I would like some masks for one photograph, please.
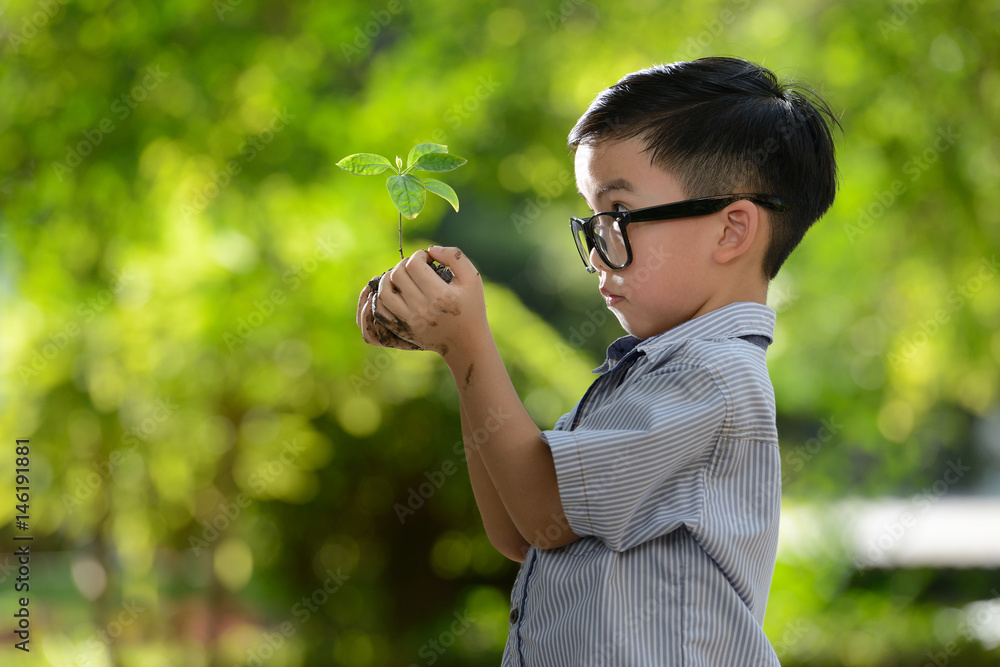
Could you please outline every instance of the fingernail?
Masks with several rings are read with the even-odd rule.
[[[429,253],[430,251],[441,250],[442,248],[443,247],[436,245],[431,245],[428,249]]]

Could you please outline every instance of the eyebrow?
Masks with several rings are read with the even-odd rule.
[[[624,179],[615,179],[604,184],[599,188],[595,194],[595,198],[599,198],[603,195],[609,192],[619,190],[634,194],[635,190],[631,183]],[[585,195],[577,188],[577,193],[586,200]]]

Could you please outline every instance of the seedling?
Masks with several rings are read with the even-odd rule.
[[[408,154],[405,170],[401,158],[397,155],[394,164],[381,155],[370,153],[360,153],[347,156],[336,163],[340,168],[357,175],[377,175],[391,169],[395,173],[387,178],[386,185],[389,195],[399,214],[398,221],[399,246],[400,258],[404,258],[402,243],[402,218],[414,219],[424,207],[427,192],[440,196],[450,204],[457,213],[459,209],[459,201],[455,190],[440,180],[419,176],[411,172],[444,172],[453,170],[465,164],[468,160],[447,152],[447,146],[434,143],[421,143],[413,147]],[[446,268],[434,266],[441,277],[450,283],[451,274]]]

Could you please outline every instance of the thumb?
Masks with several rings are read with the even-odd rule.
[[[479,274],[472,263],[464,253],[458,247],[452,247],[430,246],[427,251],[430,258],[448,267],[459,281],[464,277],[478,276]]]

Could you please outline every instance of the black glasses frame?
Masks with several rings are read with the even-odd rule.
[[[779,198],[769,195],[743,193],[699,198],[639,209],[608,212],[602,212],[586,218],[570,217],[570,225],[575,243],[586,268],[591,274],[597,271],[589,262],[590,253],[596,246],[599,256],[605,265],[614,270],[621,270],[630,265],[633,259],[631,245],[626,231],[629,224],[635,223],[673,220],[710,215],[737,201],[747,200],[775,212],[783,212],[789,210],[789,205]],[[597,243],[594,234],[595,219],[605,215],[615,217],[627,254],[627,258],[624,264],[616,265],[608,259],[603,248],[603,243]],[[581,243],[579,232],[583,231],[588,246],[585,250]]]

